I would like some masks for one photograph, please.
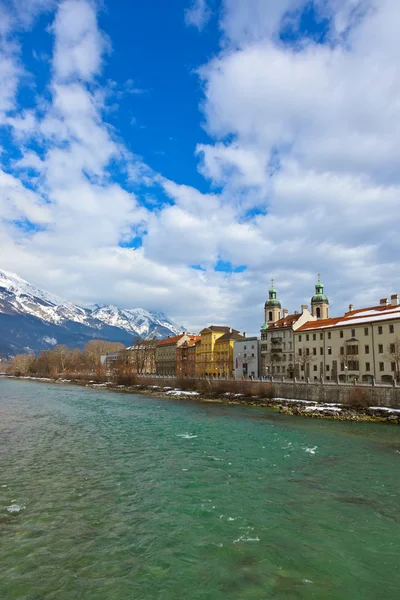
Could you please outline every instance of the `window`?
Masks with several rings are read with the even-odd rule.
[[[272,311],[270,311],[269,314],[269,321],[272,321],[272,317],[273,319],[272,315]]]
[[[344,364],[342,361],[341,366],[341,371],[344,371]]]
[[[323,340],[323,333],[320,333],[320,340]]]
[[[365,369],[366,371],[370,371],[370,363],[368,362],[366,363],[365,364]]]
[[[323,355],[323,349],[324,348],[320,347],[320,355]]]
[[[280,373],[280,366],[277,366],[277,373]]]
[[[244,358],[247,358],[247,354],[245,352],[244,354]]]
[[[306,337],[306,341],[309,341],[309,336],[307,333]]]
[[[315,342],[316,338],[316,334],[313,334],[313,339]]]
[[[368,327],[365,327],[364,330],[364,335],[368,336],[369,332],[369,331]]]
[[[389,333],[394,333],[394,325],[390,325],[389,328]]]
[[[317,371],[318,368],[317,365],[314,365],[313,368],[314,371]]]
[[[321,311],[320,307],[317,307],[316,312],[317,319],[318,318],[322,317],[321,316]]]
[[[302,349],[299,349],[298,354],[299,352],[299,356],[302,356]]]
[[[253,344],[251,348],[254,349],[254,345]]]
[[[326,371],[329,372],[330,370],[330,365],[326,365]]]
[[[392,362],[391,365],[391,371],[394,372],[396,371],[396,363]]]
[[[316,356],[317,354],[317,348],[314,347],[313,350],[313,355]]]
[[[340,338],[343,338],[343,331],[340,331]]]
[[[382,334],[383,332],[383,328],[384,327],[380,326],[378,328],[378,334]]]
[[[304,371],[304,365],[301,365],[301,371]]]
[[[380,344],[378,346],[378,353],[382,354],[383,352],[383,346],[384,345]]]
[[[310,354],[310,349],[308,348],[306,348],[306,355],[309,356]]]
[[[283,359],[281,360],[286,361],[286,356],[284,353],[283,358]]]
[[[352,329],[351,331],[351,335],[354,339],[355,335],[355,329]]]
[[[244,350],[248,349],[247,348],[246,344],[245,346],[244,344]]]
[[[331,332],[328,332],[328,338],[330,341],[331,337]]]
[[[347,355],[358,355],[358,345],[347,345],[346,352]]]
[[[292,361],[293,360],[293,356],[291,353],[289,356],[289,361]]]
[[[348,368],[349,370],[358,371],[359,369],[359,362],[355,360],[349,360],[348,363]]]
[[[340,355],[344,355],[344,347],[340,347]]]
[[[299,338],[299,342],[301,342],[302,338],[302,337],[300,334],[298,340]]]
[[[380,372],[383,372],[384,370],[384,363],[382,362],[379,363],[379,368]]]
[[[370,350],[369,345],[365,345],[365,354],[369,354],[370,352]]]
[[[263,351],[267,351],[267,344],[263,344],[261,347],[262,352]]]
[[[328,355],[331,355],[332,353],[332,349],[329,345],[328,347]]]
[[[253,352],[252,355],[253,359],[255,355]]]

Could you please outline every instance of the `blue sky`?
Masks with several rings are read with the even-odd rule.
[[[398,290],[398,238],[396,228],[399,206],[397,107],[400,85],[397,69],[397,27],[400,23],[400,10],[395,0],[189,0],[133,2],[81,0],[0,0],[0,240],[2,251],[0,266],[68,299],[82,304],[109,303],[164,311],[190,329],[196,330],[208,323],[225,323],[255,334],[263,320],[263,306],[271,277],[275,280],[281,302],[292,312],[311,297],[318,272],[322,272],[333,315],[342,313],[349,302],[362,307]]]

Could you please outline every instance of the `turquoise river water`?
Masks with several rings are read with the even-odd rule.
[[[0,383],[0,598],[26,600],[165,600],[274,599],[397,600],[400,596],[400,428],[391,425],[346,423],[290,417],[267,410],[173,399],[164,400],[77,387],[2,379]]]

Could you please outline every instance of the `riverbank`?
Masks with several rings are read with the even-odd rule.
[[[357,406],[357,394],[354,394],[355,405],[348,405],[341,403],[334,403],[318,402],[313,400],[291,399],[275,397],[273,384],[264,385],[265,395],[254,395],[246,392],[246,386],[240,386],[241,392],[224,392],[223,387],[218,391],[207,389],[207,383],[203,386],[206,391],[200,392],[193,390],[183,389],[179,386],[150,383],[138,383],[131,385],[120,384],[110,381],[98,381],[83,379],[71,379],[40,377],[1,375],[1,377],[18,380],[26,380],[59,384],[70,384],[97,389],[105,389],[116,392],[134,394],[138,393],[161,399],[190,399],[205,402],[257,407],[264,407],[276,410],[283,414],[312,418],[345,421],[372,422],[388,423],[396,425],[400,425],[400,410],[383,406]]]

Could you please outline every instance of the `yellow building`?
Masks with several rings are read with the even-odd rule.
[[[242,339],[238,331],[226,326],[211,326],[204,329],[200,332],[201,339],[196,344],[196,376],[201,377],[231,377],[233,370],[233,348],[235,339]]]

